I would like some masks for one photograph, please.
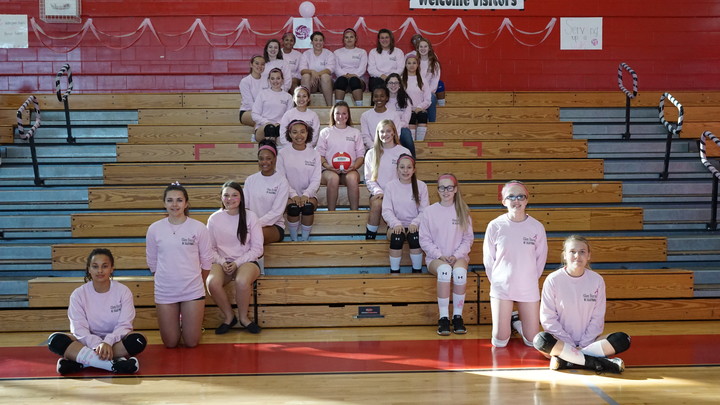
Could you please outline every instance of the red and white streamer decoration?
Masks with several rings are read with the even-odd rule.
[[[30,96],[22,105],[17,111],[17,119],[18,131],[19,135],[22,139],[26,140],[32,137],[41,124],[40,117],[40,113],[39,102],[35,96]],[[25,133],[22,116],[23,114],[31,103],[34,104],[35,120],[35,124]]]
[[[623,91],[627,97],[631,99],[636,97],[638,93],[638,78],[637,74],[630,66],[625,63],[620,63],[618,70],[618,85],[621,91]],[[625,88],[623,82],[623,70],[628,71],[632,78],[632,86],[633,88],[632,93]]]
[[[247,19],[243,18],[234,30],[230,32],[220,33],[209,31],[201,19],[195,19],[189,28],[179,33],[161,33],[156,30],[150,18],[145,18],[135,30],[126,34],[112,35],[98,29],[91,18],[87,19],[80,31],[73,34],[62,36],[52,36],[46,33],[34,18],[30,18],[30,24],[36,37],[46,48],[59,53],[67,53],[78,47],[89,31],[103,46],[112,49],[126,49],[134,45],[147,31],[162,45],[175,51],[179,51],[187,47],[194,34],[199,31],[208,44],[213,48],[228,49],[235,46],[242,34],[246,31],[259,36],[278,36],[292,29],[292,18],[291,16],[280,30],[273,32],[260,32],[253,29]],[[448,40],[453,33],[458,29],[473,47],[480,49],[488,48],[495,42],[503,31],[507,31],[518,43],[524,46],[531,47],[539,45],[547,39],[556,26],[557,18],[551,18],[545,28],[539,31],[526,31],[516,28],[509,18],[504,18],[499,27],[488,33],[474,32],[467,28],[462,18],[458,17],[447,30],[440,32],[431,32],[419,28],[413,17],[409,17],[397,29],[393,30],[398,40],[402,38],[410,28],[423,36],[443,36],[432,42],[436,46]],[[338,35],[342,35],[344,29],[328,29],[318,17],[314,17],[314,22],[319,30]],[[373,33],[377,33],[379,29],[367,27],[364,17],[359,17],[354,26],[355,31],[362,30]],[[488,43],[483,45],[474,44],[471,37],[489,37]],[[51,41],[73,41],[70,46],[55,46]],[[122,46],[111,45],[129,38],[130,43]],[[184,37],[185,41],[175,48],[178,37]],[[541,36],[540,40],[526,41],[524,37],[537,37]],[[222,44],[215,43],[222,39]]]
[[[706,154],[706,137],[713,141],[720,147],[720,141],[711,131],[706,131],[701,134],[700,139],[700,149],[699,153],[702,164],[716,177],[720,180],[720,171],[711,164],[708,160]]]
[[[666,92],[661,96],[659,104],[659,118],[661,122],[666,128],[669,132],[675,135],[681,131],[683,122],[684,115],[684,111],[683,107],[671,94]],[[665,120],[664,113],[664,103],[666,98],[674,104],[678,110],[678,119],[677,124],[673,127],[674,125]]]

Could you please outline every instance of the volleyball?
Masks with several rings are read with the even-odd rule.
[[[352,158],[348,153],[344,152],[339,152],[334,154],[331,161],[333,168],[337,169],[345,171],[345,170],[349,169],[352,162]]]

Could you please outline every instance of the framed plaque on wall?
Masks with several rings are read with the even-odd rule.
[[[40,0],[39,3],[41,20],[48,23],[81,23],[81,0]]]

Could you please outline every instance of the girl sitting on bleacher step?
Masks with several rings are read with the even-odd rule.
[[[248,75],[241,80],[239,85],[241,96],[241,104],[239,114],[239,119],[241,124],[254,127],[256,124],[252,116],[252,108],[256,97],[261,91],[268,88],[268,82],[264,80],[262,75],[265,69],[265,60],[261,55],[256,55],[251,58],[250,63],[251,69]]]

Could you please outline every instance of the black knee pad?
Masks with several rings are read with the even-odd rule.
[[[301,210],[301,214],[304,216],[309,216],[314,215],[314,205],[308,202],[306,203],[305,203]]]
[[[287,211],[288,216],[296,217],[300,215],[301,211],[300,207],[296,204],[294,203],[290,203],[292,204],[288,204],[286,209]]]
[[[423,111],[424,112],[418,112],[417,115],[417,123],[420,124],[424,124],[428,123],[428,116],[427,112]]]
[[[349,84],[350,88],[352,91],[362,89],[362,84],[361,79],[360,79],[357,77],[351,77],[349,80]]]
[[[347,77],[343,76],[339,76],[336,80],[334,84],[334,90],[337,90],[346,91],[346,90],[348,86],[348,81]]]
[[[131,333],[125,337],[122,342],[129,355],[134,356],[140,353],[144,350],[147,345],[147,341],[143,334],[137,333]]]
[[[48,339],[48,347],[50,351],[60,356],[64,356],[65,352],[69,346],[74,342],[70,337],[63,333],[53,333]]]
[[[407,238],[410,249],[418,249],[420,248],[419,237],[419,233],[417,232],[411,232],[407,234]]]
[[[405,240],[405,234],[403,233],[395,234],[397,233],[392,233],[390,237],[390,249],[394,249],[397,250],[402,249],[403,244]]]
[[[544,353],[549,354],[557,342],[557,339],[551,334],[547,332],[543,331],[538,333],[533,340],[533,346],[538,350]]]
[[[616,332],[609,335],[607,339],[614,349],[616,354],[621,353],[629,349],[631,342],[631,338],[626,333],[620,332]]]

